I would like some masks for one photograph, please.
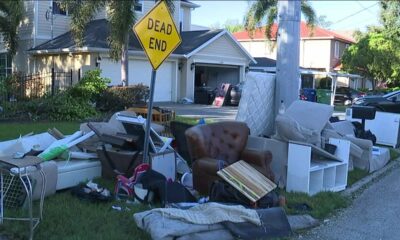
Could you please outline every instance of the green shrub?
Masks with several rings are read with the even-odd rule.
[[[73,97],[78,98],[82,98],[93,101],[96,101],[101,93],[105,90],[107,89],[107,84],[111,82],[111,80],[110,79],[101,77],[101,70],[100,69],[96,69],[92,70],[86,71],[82,79],[75,85],[66,91]]]
[[[49,95],[40,99],[35,99],[28,101],[23,101],[12,103],[4,104],[3,114],[1,115],[2,119],[13,120],[26,120],[28,119],[33,121],[42,120],[58,121],[62,120],[66,121],[81,120],[92,117],[98,114],[95,108],[86,100],[82,98],[76,98],[70,95],[65,92],[61,92],[53,96]]]
[[[143,104],[147,101],[149,94],[149,87],[142,84],[135,85],[126,87],[111,87],[105,90],[100,96],[96,104],[97,108],[102,111],[116,111],[123,110],[134,105],[139,104]]]
[[[24,97],[20,96],[15,96],[16,93],[18,95],[22,90],[21,81],[22,73],[16,72],[11,75],[7,77],[2,77],[0,80],[0,92],[2,99],[0,100],[7,100],[10,98],[20,98],[17,100],[20,100]]]
[[[69,94],[65,93],[60,93],[53,96],[50,96],[43,99],[39,106],[39,113],[40,119],[53,120],[51,121],[58,120],[56,121],[63,120],[68,121],[85,119],[93,116],[97,114],[96,110],[88,100],[83,98],[76,98]]]

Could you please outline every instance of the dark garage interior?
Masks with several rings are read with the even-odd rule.
[[[196,63],[195,68],[195,85],[194,102],[200,104],[212,104],[215,96],[215,93],[220,85],[224,83],[228,83],[233,86],[239,83],[240,79],[240,66],[221,65],[199,64]]]

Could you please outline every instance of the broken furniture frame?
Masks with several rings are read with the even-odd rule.
[[[175,151],[170,145],[173,139],[165,137],[160,136],[154,129],[150,127],[150,135],[149,139],[150,149],[154,154],[161,153],[165,152],[167,150],[171,150]],[[121,114],[117,114],[117,120],[122,122],[124,127],[128,134],[134,134],[130,131],[136,131],[140,130],[144,137],[145,126],[146,124],[146,119],[140,116],[139,117],[125,116]],[[182,174],[186,172],[191,172],[187,165],[186,161],[179,155],[180,154],[176,152],[176,171]]]
[[[140,130],[142,132],[139,134],[144,134],[144,132],[146,128],[146,119],[141,117],[137,117],[125,116],[121,114],[117,114],[117,120],[122,122],[128,134],[134,134],[129,131],[136,131]],[[170,143],[172,142],[172,138],[164,138],[159,135],[154,129],[150,127],[150,136],[149,141],[150,149],[151,149],[153,153],[159,153],[163,152],[167,149],[172,149],[172,147],[170,147]],[[129,125],[134,125],[132,126]]]
[[[18,159],[13,159],[12,157],[6,158],[0,158],[0,185],[1,189],[0,212],[0,223],[3,223],[3,219],[12,220],[29,221],[30,230],[29,239],[33,239],[33,232],[40,222],[43,217],[42,213],[43,209],[46,181],[46,177],[40,165],[43,160],[40,158],[32,156],[25,156],[24,158]],[[26,193],[26,199],[28,206],[29,218],[8,217],[4,217],[4,202],[8,194],[13,194],[9,191],[13,183],[15,184],[14,180],[19,180],[23,186]],[[41,191],[39,208],[40,208],[38,217],[33,217],[33,185],[30,178],[30,175],[38,170],[42,179],[42,186]],[[4,180],[5,174],[11,175],[11,180],[5,184]]]
[[[124,149],[128,148],[137,148],[136,143],[139,139],[139,137],[137,136],[130,135],[121,133],[117,133],[114,135],[102,133],[90,122],[88,122],[87,125],[99,138],[102,142],[112,144],[110,145],[117,146]]]

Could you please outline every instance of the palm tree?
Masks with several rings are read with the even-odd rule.
[[[0,0],[0,33],[2,36],[6,47],[8,51],[11,55],[15,55],[18,45],[18,27],[23,18],[24,10],[24,4],[23,0]]]
[[[277,3],[278,5],[278,0],[257,0],[252,3],[249,8],[244,19],[245,29],[250,33],[251,37],[254,33],[254,32],[260,25],[265,24],[265,35],[269,40],[271,36],[271,29],[273,25],[277,18],[278,10]],[[301,0],[301,10],[303,14],[306,19],[307,24],[312,28],[316,25],[316,15],[314,9],[310,6],[306,0]]]
[[[129,85],[128,78],[128,46],[130,33],[132,32],[132,26],[136,23],[137,19],[134,8],[138,1],[136,0],[82,0],[78,1],[74,0],[61,0],[61,6],[66,9],[71,13],[71,28],[75,41],[78,46],[82,46],[84,30],[86,26],[94,17],[99,10],[106,8],[109,24],[110,22],[110,33],[108,40],[110,46],[110,50],[109,54],[112,59],[121,61],[121,83],[126,86]],[[164,0],[172,12],[174,9],[173,0]]]

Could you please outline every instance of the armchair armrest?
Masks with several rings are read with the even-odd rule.
[[[262,167],[264,167],[269,166],[272,160],[272,155],[270,151],[260,150],[248,149],[244,149],[242,153],[241,154],[240,159],[245,161],[248,163]]]
[[[192,165],[193,173],[193,182],[194,188],[202,194],[206,195],[209,194],[210,188],[213,182],[216,180],[220,179],[216,174],[219,168],[218,167],[218,159],[208,158],[203,157],[205,158],[200,158],[194,161]]]
[[[193,168],[200,169],[205,173],[210,174],[217,174],[215,173],[219,170],[218,161],[217,159],[209,158],[199,158],[201,159],[197,159],[193,164]],[[227,166],[229,166],[225,164],[221,167],[223,168]]]
[[[270,167],[272,160],[272,155],[270,151],[262,150],[257,150],[245,148],[241,154],[240,159],[241,159],[248,163],[252,165],[258,170],[271,180],[273,181],[274,179],[274,175]]]

